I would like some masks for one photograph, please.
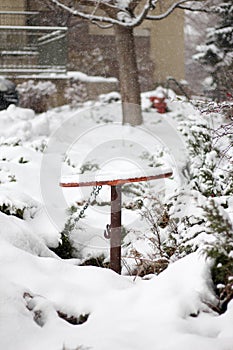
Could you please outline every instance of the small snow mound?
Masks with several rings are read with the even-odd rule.
[[[7,109],[7,110],[0,112],[0,113],[4,113],[4,111],[6,115],[11,116],[12,119],[19,120],[17,119],[24,120],[30,120],[34,118],[35,116],[35,112],[31,109],[18,107],[13,104],[11,104]]]
[[[121,99],[121,95],[118,92],[114,91],[113,92],[106,94],[101,94],[99,97],[100,102],[105,103],[109,103],[118,101]]]

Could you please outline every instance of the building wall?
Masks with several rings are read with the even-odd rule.
[[[114,34],[113,30],[104,30],[94,25],[85,22],[78,30],[74,28],[69,31],[69,68],[72,70],[83,70],[86,74],[93,75],[99,75],[107,77],[113,76],[118,77],[119,73]],[[140,28],[135,28],[136,54],[138,59],[141,84],[142,90],[146,90],[153,86],[151,76],[153,75],[151,70],[152,64],[150,53],[150,33],[148,29]],[[100,53],[105,60],[96,64],[92,59],[94,50],[99,49]]]
[[[162,20],[158,21],[146,21],[139,27],[135,28],[137,55],[139,59],[139,66],[143,73],[141,78],[143,90],[151,88],[156,84],[160,84],[165,82],[168,76],[172,76],[178,80],[184,79],[185,75],[184,44],[184,17],[182,11],[176,10],[173,14]],[[104,64],[96,68],[96,74],[106,76],[118,76],[118,67],[115,48],[114,35],[113,30],[103,30],[96,26],[79,20],[77,18],[69,19],[67,24],[71,24],[68,34],[68,70],[84,70],[84,61],[90,59],[93,49],[100,48],[104,58]],[[33,10],[37,10],[40,3],[33,0],[0,0],[0,10],[10,10],[14,11]],[[51,21],[52,10],[45,7],[43,8],[44,14],[38,18],[42,20],[44,25],[54,25]],[[157,12],[166,10],[164,6],[171,4],[174,0],[161,0],[161,4],[158,7]],[[57,23],[62,18],[55,15]],[[83,71],[88,74],[93,74],[93,69],[91,72]],[[72,26],[72,21],[76,21],[76,25]],[[46,16],[48,22],[46,24]]]
[[[151,36],[150,35],[151,58],[154,62],[154,81],[158,83],[164,82],[168,76],[173,76],[176,80],[180,80],[185,78],[185,63],[184,40],[184,15],[182,11],[177,10],[167,18],[160,21],[150,22],[149,24]]]
[[[26,0],[0,0],[0,11],[26,11]],[[25,15],[15,15],[13,16],[9,14],[0,15],[0,25],[25,25]]]
[[[26,0],[1,0],[0,3],[0,11],[25,11],[26,9]]]
[[[146,21],[139,27],[135,28],[137,55],[139,58],[139,66],[142,68],[143,74],[142,82],[143,90],[149,88],[153,84],[159,84],[166,81],[167,76],[172,76],[178,80],[184,79],[185,75],[184,46],[184,20],[183,11],[177,9],[173,14],[162,20],[158,21]],[[97,74],[105,76],[118,76],[118,64],[117,64],[113,29],[102,29],[95,25],[80,20],[78,25],[74,26],[71,25],[68,34],[69,43],[68,58],[69,64],[68,69],[75,70],[82,70],[85,65],[81,64],[86,57],[90,57],[93,49],[99,47],[104,57],[107,69],[101,66],[97,67]],[[165,11],[175,0],[159,0],[155,15]],[[36,9],[36,0],[27,0],[30,5],[29,10]],[[73,17],[70,24],[78,19]],[[88,70],[83,72],[89,74]]]
[[[25,33],[19,33],[19,31],[13,31],[10,27],[13,26],[25,25],[26,21],[26,17],[25,14],[21,14],[17,13],[13,14],[7,13],[0,13],[0,26],[9,26],[9,29],[10,30],[1,30],[0,35],[0,65],[2,66],[14,64],[16,58],[18,61],[19,57],[18,56],[10,55],[6,54],[6,51],[12,51],[17,50],[20,44],[26,43],[26,37]],[[26,10],[26,0],[0,0],[0,12],[8,11],[21,12]]]
[[[171,76],[178,80],[185,79],[185,62],[184,39],[184,12],[181,10],[175,10],[173,13],[163,20],[155,21],[144,21],[141,26],[135,28],[135,36],[137,55],[144,66],[143,73],[146,77],[145,78],[152,80],[156,84],[161,84],[166,81],[167,77]],[[94,25],[89,25],[89,34],[93,36],[93,40],[95,43],[99,42],[101,47],[101,36],[106,36],[106,42],[102,44],[109,56],[109,49],[112,53],[112,71],[113,75],[117,75],[117,62],[113,62],[116,60],[114,45],[114,34],[112,29],[108,30],[103,30]],[[171,5],[173,1],[169,0],[166,5]],[[159,11],[163,11],[166,9],[161,6]],[[147,87],[151,86],[151,81]]]

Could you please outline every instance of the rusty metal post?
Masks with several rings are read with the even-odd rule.
[[[121,272],[121,185],[117,185],[119,186],[111,186],[111,222],[110,245],[110,268],[116,272],[120,274]]]

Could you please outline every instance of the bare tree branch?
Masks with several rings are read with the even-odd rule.
[[[114,24],[122,25],[123,26],[128,27],[133,26],[128,23],[127,23],[120,21],[110,17],[101,16],[93,14],[88,14],[77,10],[68,6],[67,6],[58,0],[51,0],[54,4],[67,11],[72,14],[72,15],[77,16],[86,20],[88,20],[96,22],[108,23],[113,25]],[[87,5],[91,3],[92,5],[90,6],[93,6],[94,3],[91,1],[86,1]],[[106,6],[106,10],[107,12],[107,8]]]
[[[129,8],[125,8],[120,6],[117,6],[110,2],[104,2],[100,0],[86,0],[83,5],[94,7],[92,13],[86,13],[77,9],[69,7],[63,3],[59,0],[49,0],[56,5],[72,14],[86,20],[89,20],[96,24],[98,21],[100,27],[110,27],[99,23],[105,23],[111,25],[120,25],[124,27],[130,27],[132,28],[140,25],[145,19],[150,20],[159,20],[163,19],[167,17],[177,8],[181,8],[182,4],[189,2],[195,3],[198,2],[203,2],[206,0],[179,0],[170,6],[164,13],[156,15],[149,15],[149,12],[154,9],[158,1],[159,0],[147,0],[140,14],[134,17],[133,11],[140,4],[139,0],[131,1]],[[99,8],[109,15],[105,16],[97,15],[96,13]],[[122,16],[120,17],[120,13]]]
[[[145,18],[148,20],[161,20],[169,16],[175,9],[180,8],[180,7],[183,3],[190,2],[194,3],[197,2],[203,2],[206,0],[179,0],[173,4],[163,13],[158,15],[150,16],[150,15]]]
[[[146,19],[148,14],[150,10],[154,8],[153,1],[154,0],[148,0],[143,9],[141,13],[137,17],[134,22],[134,23],[133,27],[138,26],[142,23],[144,19]]]
[[[205,8],[204,7],[200,8],[194,8],[182,5],[178,5],[177,7],[183,10],[185,10],[195,12],[213,13],[214,14],[216,12],[215,7]]]
[[[99,0],[96,2],[96,6],[95,4],[94,8],[92,12],[92,14],[93,16],[96,12],[99,6],[100,2],[100,0]]]

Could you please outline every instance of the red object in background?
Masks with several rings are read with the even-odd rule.
[[[166,113],[167,109],[167,105],[165,101],[165,97],[150,96],[152,97],[149,98],[152,103],[152,108],[156,108],[159,113]]]

